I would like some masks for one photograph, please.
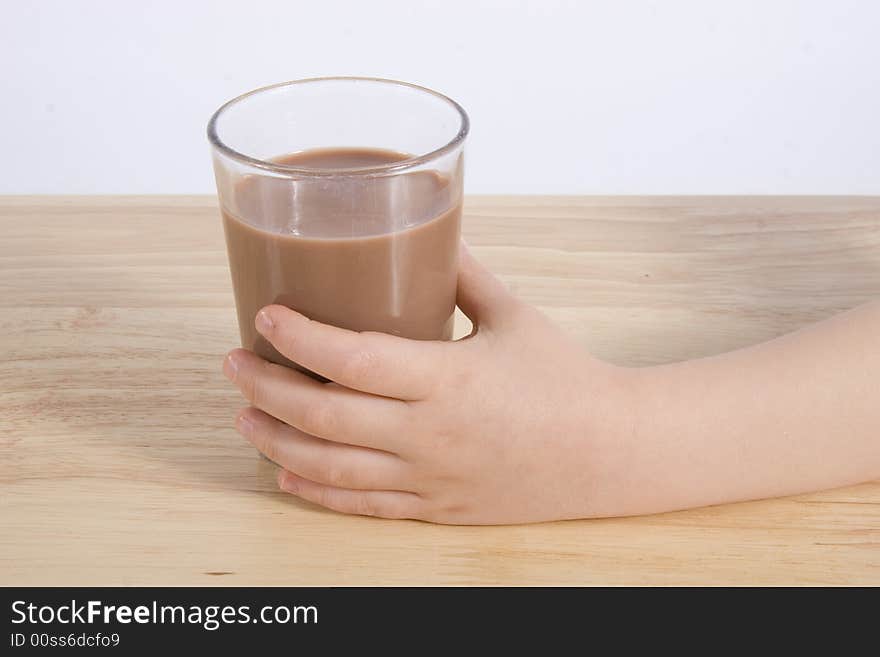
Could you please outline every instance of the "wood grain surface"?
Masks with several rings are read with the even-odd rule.
[[[637,518],[575,521],[508,527],[463,527],[341,516],[276,491],[273,467],[236,435],[231,422],[242,401],[220,373],[221,357],[238,339],[221,226],[214,199],[205,197],[7,197],[0,202],[0,585],[116,585],[613,584],[880,584],[880,482],[808,495]],[[474,252],[522,297],[541,307],[600,357],[627,364],[649,364],[705,355],[764,340],[880,295],[880,198],[660,197],[478,197],[466,203],[465,234]]]

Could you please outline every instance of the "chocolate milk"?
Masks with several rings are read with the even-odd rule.
[[[435,171],[419,171],[388,176],[346,175],[343,169],[386,165],[410,157],[404,154],[380,149],[338,148],[310,150],[275,158],[275,162],[300,168],[335,169],[334,176],[305,176],[298,180],[248,175],[234,187],[233,206],[221,208],[243,347],[273,362],[296,367],[255,331],[254,318],[259,309],[269,304],[283,304],[314,320],[357,331],[379,331],[420,340],[446,340],[452,337],[461,213],[460,187]]]

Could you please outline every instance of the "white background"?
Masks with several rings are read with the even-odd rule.
[[[318,75],[357,74],[398,78],[431,86],[460,100],[472,117],[466,189],[472,193],[829,193],[880,194],[880,3],[872,1],[717,1],[495,2],[471,0],[417,1],[350,0],[189,2],[185,1],[31,2],[3,0],[0,46],[3,97],[0,106],[0,193],[198,193],[214,191],[204,128],[210,114],[221,102],[246,90],[277,81]]]

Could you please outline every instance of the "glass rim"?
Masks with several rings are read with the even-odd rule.
[[[210,118],[207,127],[207,135],[210,145],[224,155],[232,159],[260,169],[281,174],[294,174],[298,176],[365,176],[397,173],[418,166],[435,159],[453,150],[463,142],[469,131],[469,117],[461,105],[446,95],[423,86],[398,80],[375,77],[351,76],[326,76],[297,79],[273,84],[254,89],[235,97],[221,105]],[[344,168],[311,168],[282,164],[248,155],[230,147],[218,136],[217,123],[225,111],[255,95],[276,89],[304,84],[330,81],[359,82],[374,82],[399,86],[428,94],[446,103],[459,114],[460,127],[452,139],[438,148],[423,154],[416,154],[406,159],[376,166]]]

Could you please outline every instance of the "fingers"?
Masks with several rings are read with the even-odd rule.
[[[411,431],[409,420],[412,410],[404,401],[365,394],[332,384],[321,383],[302,373],[264,360],[242,348],[231,351],[224,362],[224,372],[252,404],[272,416],[308,434],[329,440],[398,453],[397,449]]]
[[[395,519],[409,518],[420,519],[423,514],[424,501],[416,493],[388,490],[354,490],[325,485],[304,478],[283,469],[278,475],[278,484],[281,489],[296,496],[324,507],[343,513]]]
[[[255,319],[255,327],[283,355],[302,366],[344,387],[376,395],[411,401],[426,399],[440,380],[446,368],[450,352],[448,343],[412,340],[375,332],[360,333],[312,321],[299,313],[280,305],[271,305],[262,309]],[[475,259],[462,244],[457,295],[457,303],[474,324],[490,327],[515,309],[518,303],[501,282]]]
[[[490,327],[506,316],[516,307],[517,301],[501,281],[473,257],[469,250],[462,241],[460,248],[459,269],[457,295],[457,304],[473,323],[475,327],[482,326]]]
[[[441,351],[442,343],[411,340],[375,332],[358,333],[313,321],[298,313],[283,306],[273,305],[260,310],[255,320],[256,329],[283,355],[304,367],[348,388],[379,395],[407,400],[423,399],[428,395],[444,361]]]
[[[336,443],[311,436],[285,424],[255,408],[242,410],[236,420],[236,428],[261,452],[271,460],[292,473],[318,483],[335,487],[356,489],[406,490],[408,484],[406,463],[398,457],[387,452]]]

